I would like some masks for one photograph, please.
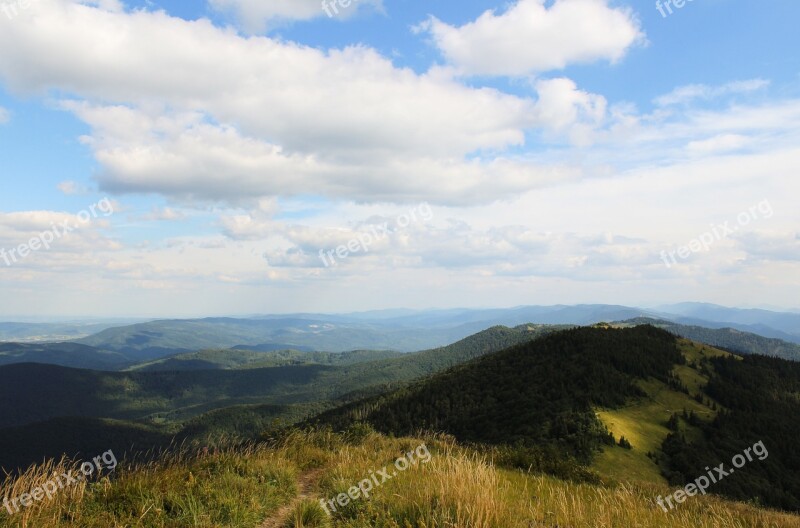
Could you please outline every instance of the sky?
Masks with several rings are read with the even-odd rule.
[[[604,303],[649,306],[682,301],[701,301],[741,307],[800,307],[800,32],[797,0],[739,1],[522,0],[507,2],[464,0],[229,0],[142,2],[114,0],[0,0],[0,299],[0,317],[184,317],[302,312],[339,312],[391,308],[499,307],[538,304]]]

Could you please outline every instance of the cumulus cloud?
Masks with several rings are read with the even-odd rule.
[[[0,57],[0,77],[17,90],[32,91],[60,88],[84,98],[130,105],[159,102],[166,108],[201,111],[221,123],[236,123],[244,135],[273,138],[289,151],[311,151],[344,157],[356,150],[378,154],[390,151],[410,151],[425,155],[462,154],[481,149],[499,149],[520,143],[531,120],[531,101],[488,89],[473,89],[443,76],[421,75],[397,67],[373,50],[362,47],[325,51],[262,37],[245,38],[213,26],[209,21],[186,21],[160,12],[111,13],[55,0],[43,0],[37,24],[1,22],[0,44],[14,44],[15,57]],[[118,126],[121,133],[135,122]],[[101,49],[93,43],[98,41],[109,43]]]
[[[54,89],[74,96],[62,106],[89,124],[93,132],[84,139],[100,163],[98,178],[102,191],[158,193],[186,199],[237,201],[278,195],[314,194],[363,200],[447,200],[454,203],[489,201],[576,178],[575,170],[558,165],[540,165],[502,152],[524,145],[527,133],[537,122],[536,100],[466,85],[439,69],[422,74],[398,67],[374,50],[362,46],[326,51],[265,37],[244,37],[203,20],[188,21],[160,12],[123,12],[97,8],[65,0],[40,0],[35,17],[0,23],[0,46],[13,47],[16,53],[0,56],[0,79],[17,91],[38,92]]]
[[[460,157],[437,157],[432,154],[413,156],[414,151],[382,154],[351,152],[348,158],[316,152],[294,152],[255,137],[246,137],[233,127],[209,123],[200,113],[162,114],[151,115],[126,107],[100,107],[79,103],[69,103],[64,105],[93,127],[93,134],[82,139],[93,151],[105,170],[97,176],[101,188],[111,192],[157,193],[182,201],[222,201],[235,204],[275,195],[292,196],[316,194],[338,199],[355,199],[369,201],[415,201],[427,199],[445,203],[477,203],[494,200],[532,189],[581,178],[581,171],[561,165],[542,165],[508,157],[477,157],[468,160]]]
[[[628,9],[610,7],[607,0],[556,0],[549,8],[544,0],[520,0],[501,14],[491,10],[484,13],[476,20],[459,27],[452,26],[434,17],[417,27],[417,31],[429,33],[444,57],[460,71],[467,75],[521,76],[565,68],[570,64],[607,60],[613,62],[619,61],[632,46],[644,38],[640,25]]]
[[[224,216],[222,220],[223,229],[228,237],[241,243],[261,243],[266,247],[263,256],[271,268],[303,273],[316,269],[344,276],[355,276],[381,269],[448,269],[456,273],[480,273],[486,275],[513,275],[575,276],[576,270],[583,269],[587,278],[611,271],[615,273],[632,266],[653,264],[652,249],[645,239],[606,233],[547,232],[525,225],[477,227],[463,220],[443,216],[448,212],[422,204],[408,211],[398,210],[392,214],[375,214],[359,219],[355,216],[346,226],[304,225],[284,222],[257,214]],[[346,258],[336,254],[339,248],[349,248]]]
[[[287,243],[271,249],[264,255],[272,268],[318,268],[341,275],[358,275],[381,269],[446,269],[459,274],[479,273],[483,276],[537,276],[581,278],[587,280],[606,279],[610,276],[623,277],[635,267],[655,266],[652,246],[645,241],[607,233],[588,234],[543,232],[527,226],[506,226],[481,229],[460,221],[452,221],[440,226],[416,225],[399,231],[369,246],[369,250],[352,252],[345,259],[337,259],[332,250],[364,235],[364,230],[332,230],[294,227],[280,232]],[[324,261],[319,255],[320,250],[327,251]]]
[[[25,211],[13,213],[0,213],[0,249],[2,256],[0,267],[5,268],[9,266],[28,268],[38,268],[55,265],[62,269],[78,262],[82,257],[86,258],[96,252],[120,249],[121,245],[113,239],[105,235],[102,230],[110,226],[105,214],[100,214],[96,217],[79,215],[50,211]]]
[[[552,131],[559,133],[567,133],[575,144],[586,144],[590,142],[592,132],[598,127],[603,125],[606,117],[607,102],[604,97],[579,90],[573,80],[563,78],[538,81],[535,86],[539,97],[536,107],[536,113],[539,123]]]

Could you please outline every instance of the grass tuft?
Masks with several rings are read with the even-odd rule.
[[[311,500],[304,500],[296,506],[290,518],[283,528],[330,528],[331,524],[328,514],[322,508],[318,502]]]

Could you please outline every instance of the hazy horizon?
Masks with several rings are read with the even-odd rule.
[[[417,313],[455,311],[509,310],[528,307],[548,307],[563,306],[567,307],[584,306],[618,306],[637,309],[656,311],[665,307],[676,304],[705,304],[738,310],[761,310],[780,313],[800,313],[800,308],[771,306],[767,305],[757,306],[727,306],[697,301],[684,301],[677,303],[642,305],[629,305],[614,303],[595,303],[591,302],[571,304],[528,304],[509,306],[463,306],[412,308],[406,307],[392,307],[353,311],[327,311],[311,312],[303,311],[281,312],[244,313],[220,313],[189,315],[172,314],[162,315],[130,315],[112,316],[90,315],[60,316],[32,315],[0,315],[0,322],[39,323],[62,323],[107,322],[118,321],[122,323],[155,320],[181,319],[224,318],[252,318],[278,316],[309,315],[341,316],[387,312],[408,312]]]

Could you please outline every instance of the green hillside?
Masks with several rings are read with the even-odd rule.
[[[91,457],[110,449],[119,454],[135,451],[140,452],[169,447],[177,431],[163,427],[126,421],[94,418],[60,417],[28,425],[3,429],[0,433],[0,472],[14,472],[46,459],[60,459],[64,454],[77,458]]]
[[[209,360],[214,370],[102,372],[29,364],[0,367],[0,397],[9,402],[0,419],[25,426],[2,430],[0,466],[17,468],[44,456],[91,452],[91,446],[108,445],[121,452],[160,448],[175,442],[211,445],[251,438],[302,420],[346,430],[364,421],[385,434],[404,436],[424,430],[445,432],[503,467],[536,471],[588,483],[633,481],[658,486],[690,483],[704,466],[723,460],[762,439],[770,449],[770,457],[718,485],[713,492],[791,510],[800,510],[800,466],[793,447],[800,428],[800,364],[758,356],[742,357],[676,337],[665,330],[649,326],[613,328],[609,325],[561,330],[552,327],[527,325],[515,328],[496,327],[444,348],[369,361],[370,351],[336,354],[297,352],[208,351],[180,357],[184,361]],[[276,366],[262,367],[256,359]]]
[[[213,446],[258,439],[263,434],[300,421],[325,409],[322,404],[304,404],[300,405],[239,405],[211,411],[189,419],[184,423],[158,424],[96,418],[62,417],[23,426],[3,429],[0,435],[0,470],[11,471],[27,468],[30,464],[49,458],[58,459],[64,454],[77,458],[87,458],[110,449],[121,456],[126,453],[139,456],[148,451],[159,451],[178,445]]]
[[[732,456],[761,441],[768,452],[767,459],[751,462],[716,485],[715,492],[742,500],[756,500],[761,504],[795,511],[800,510],[800,457],[797,452],[797,441],[800,433],[800,363],[760,356],[746,356],[742,359],[730,356],[704,358],[700,365],[701,370],[713,373],[704,392],[724,409],[710,422],[701,421],[697,424],[703,434],[695,437],[676,432],[665,440],[662,449],[666,455],[668,470],[666,474],[672,484],[685,483],[703,474],[705,466],[727,461],[729,468]]]
[[[334,368],[320,365],[290,366],[248,370],[210,370],[120,373],[70,369],[47,365],[21,364],[0,368],[0,397],[7,404],[0,408],[0,424],[5,427],[26,424],[62,416],[76,416],[133,420],[142,419],[159,420],[165,416],[179,412],[173,419],[199,414],[211,409],[235,404],[264,402],[285,403],[320,401],[335,398],[337,389],[329,383],[343,374]]]
[[[701,392],[710,379],[709,373],[701,370],[702,359],[731,355],[726,352],[682,339],[677,344],[687,362],[675,366],[673,372],[686,391],[676,389],[674,382],[670,385],[656,379],[638,380],[637,385],[644,391],[645,396],[631,400],[621,407],[612,409],[598,408],[597,415],[607,428],[618,438],[623,436],[635,447],[629,450],[612,448],[605,446],[591,466],[599,473],[619,480],[632,480],[664,483],[668,481],[664,475],[667,466],[662,458],[647,455],[660,453],[662,445],[671,432],[668,423],[672,415],[677,415],[680,430],[692,438],[700,437],[699,429],[682,418],[684,412],[689,412],[699,420],[705,422],[712,420],[717,414],[718,405],[709,398],[699,401],[693,396]]]
[[[43,343],[39,344],[11,343],[0,343],[0,366],[21,363],[36,363],[57,365],[66,367],[105,370],[116,370],[128,365],[132,362],[130,358],[121,353],[105,351],[92,347],[75,343]]]
[[[82,457],[111,448],[120,453],[183,443],[183,448],[155,458],[139,455],[140,462],[123,466],[108,480],[66,502],[60,499],[25,514],[28,525],[90,528],[104,526],[320,526],[348,528],[372,526],[483,526],[497,528],[533,526],[759,527],[800,525],[798,517],[760,509],[757,504],[796,510],[798,463],[793,451],[799,422],[800,364],[756,356],[741,357],[683,339],[650,325],[618,329],[605,325],[552,332],[552,328],[494,328],[446,348],[393,358],[342,365],[301,364],[254,369],[110,373],[60,369],[80,375],[89,388],[106,383],[111,391],[145,395],[160,383],[173,388],[168,399],[191,401],[192,383],[203,381],[205,398],[224,393],[230,402],[254,390],[265,375],[281,384],[278,399],[310,398],[304,402],[241,404],[195,416],[185,410],[164,412],[174,420],[160,425],[88,418],[63,418],[1,431],[0,454],[28,463],[33,451],[56,457],[65,451]],[[655,497],[672,495],[669,485],[681,485],[703,474],[699,465],[725,460],[759,438],[770,448],[769,458],[754,463],[710,491],[750,502],[750,506],[709,496],[693,498],[667,514],[654,504]],[[430,462],[396,478],[368,499],[337,510],[329,517],[318,509],[318,498],[336,497],[370,473],[424,442],[431,452]],[[327,410],[336,401],[320,399],[318,394],[349,390],[347,398],[393,386],[365,382],[368,373],[390,380],[426,372],[429,376],[391,391]],[[23,489],[53,467],[43,465],[5,483]],[[303,432],[279,427],[323,411],[310,422],[324,427]],[[297,524],[289,519],[294,513],[317,517],[319,524]],[[261,445],[241,446],[239,440],[269,433]],[[15,522],[0,510],[0,528]],[[193,411],[207,410],[208,402],[199,397]],[[293,353],[278,353],[275,360],[297,360]],[[313,382],[302,381],[314,368]],[[5,367],[22,370],[42,365]],[[390,436],[371,433],[371,426]],[[332,424],[341,434],[324,428]]]
[[[564,331],[481,358],[390,393],[366,399],[324,413],[310,423],[328,424],[340,430],[363,421],[385,434],[404,435],[424,430],[445,432],[464,442],[500,446],[492,455],[525,467],[573,478],[583,474],[570,464],[552,462],[572,459],[609,479],[683,485],[706,473],[705,466],[727,460],[761,440],[771,447],[769,457],[715,486],[714,492],[779,508],[800,510],[800,460],[794,450],[800,429],[800,364],[761,356],[738,357],[719,350],[675,338],[667,331],[649,326],[615,329],[605,326]]]
[[[209,370],[106,372],[72,369],[49,365],[21,364],[0,367],[0,398],[9,404],[0,408],[0,427],[16,426],[62,416],[76,416],[133,420],[181,421],[212,409],[242,404],[288,404],[333,401],[349,393],[383,385],[401,383],[425,376],[480,355],[499,350],[516,343],[532,339],[549,328],[513,328],[495,327],[443,348],[374,361],[361,361],[370,353],[356,352],[344,357],[340,364],[330,361],[331,355],[320,355],[328,364],[292,364],[273,367],[232,370]]]
[[[665,329],[676,335],[715,347],[741,354],[756,354],[777,357],[794,361],[800,361],[800,344],[794,343],[779,339],[765,337],[731,328],[724,328],[720,329],[689,325],[685,325],[662,320],[647,318],[637,318],[621,322],[622,325],[634,325],[648,324]]]
[[[684,361],[670,333],[646,326],[620,330],[582,328],[560,332],[486,356],[390,394],[359,402],[322,415],[320,421],[340,428],[355,420],[365,420],[385,433],[406,434],[419,430],[444,431],[463,441],[496,444],[519,444],[540,448],[545,445],[588,464],[600,447],[611,440],[606,429],[595,415],[594,406],[618,408],[632,398],[646,395],[634,382],[638,379],[654,378],[665,383],[670,382],[673,366]]]
[[[228,370],[211,370],[103,372],[30,364],[12,365],[0,368],[0,398],[8,404],[0,408],[0,424],[4,427],[14,427],[65,417],[77,417],[140,422],[156,434],[178,434],[182,426],[187,426],[186,437],[195,438],[204,433],[213,434],[224,432],[225,424],[236,425],[227,433],[253,439],[264,425],[280,418],[286,424],[307,417],[314,411],[322,411],[339,403],[379,393],[487,353],[493,352],[551,331],[550,327],[525,327],[511,329],[498,326],[443,348],[368,362],[371,352],[361,351],[340,354],[282,353],[255,353],[282,366]],[[18,455],[7,457],[0,450],[0,465],[18,465],[38,458],[36,450],[27,449],[23,446],[12,451]],[[59,434],[43,436],[49,449],[42,453],[53,454],[80,446],[79,442],[63,442]],[[232,357],[257,357],[248,352],[232,351],[215,360],[219,366]],[[12,431],[0,430],[11,442],[17,436],[29,438],[26,428]],[[104,422],[96,421],[87,436],[101,436]],[[327,364],[294,364],[297,358],[316,359]],[[223,409],[217,414],[210,412],[216,409]]]
[[[287,316],[286,318],[247,319],[225,318],[212,318],[188,320],[162,320],[108,329],[77,341],[83,344],[141,357],[144,361],[178,353],[207,349],[225,349],[240,346],[274,350],[276,346],[284,349],[319,350],[339,352],[363,348],[381,350],[414,351],[442,345],[461,339],[488,325],[472,325],[418,328],[375,321],[359,321],[340,318],[308,318]]]
[[[209,370],[224,369],[263,368],[293,365],[351,365],[363,362],[401,357],[404,353],[387,351],[355,351],[335,353],[325,352],[310,352],[294,350],[283,350],[263,352],[238,348],[222,350],[207,350],[180,354],[131,366],[125,370],[132,371]]]

